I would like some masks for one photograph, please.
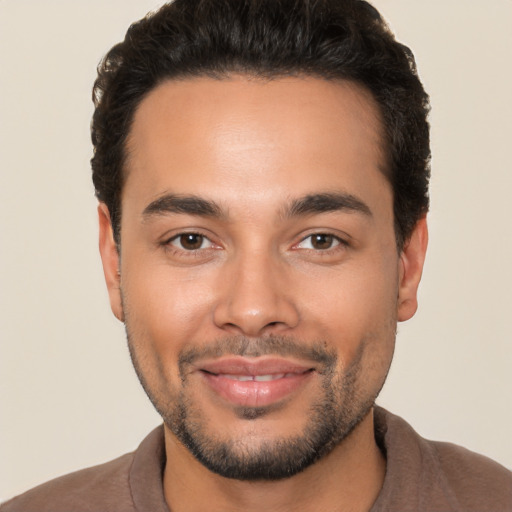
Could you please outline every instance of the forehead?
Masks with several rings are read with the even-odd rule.
[[[241,195],[245,201],[268,198],[270,189],[286,195],[302,195],[308,191],[338,189],[348,187],[363,188],[373,181],[382,187],[383,177],[382,125],[377,106],[370,93],[361,87],[350,82],[330,81],[309,77],[291,77],[266,81],[240,76],[221,80],[201,78],[165,82],[153,90],[141,103],[135,114],[127,146],[127,177],[122,202],[139,200],[148,202],[165,193],[184,193],[209,196],[217,194],[218,201],[232,201]]]

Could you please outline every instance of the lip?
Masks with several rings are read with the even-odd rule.
[[[247,358],[241,357],[230,357],[216,360],[204,361],[197,365],[197,369],[213,392],[219,395],[233,405],[248,407],[264,407],[281,401],[299,390],[311,377],[315,369],[312,365],[280,358],[270,357]]]

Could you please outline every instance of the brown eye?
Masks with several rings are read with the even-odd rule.
[[[336,236],[326,233],[315,233],[304,238],[296,247],[299,249],[303,249],[319,251],[325,251],[336,247],[342,244],[342,240]]]
[[[323,250],[330,249],[333,245],[335,239],[332,235],[326,234],[315,234],[311,236],[311,246],[315,249],[319,250]]]
[[[171,244],[185,250],[190,251],[197,250],[203,248],[205,243],[209,240],[202,235],[194,233],[185,233],[178,236],[171,241]]]

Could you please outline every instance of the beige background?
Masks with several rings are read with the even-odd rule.
[[[135,448],[146,432],[160,421],[140,389],[129,360],[122,327],[110,314],[97,251],[95,205],[88,161],[91,155],[88,130],[92,109],[90,94],[96,65],[103,53],[123,36],[128,24],[157,4],[149,0],[0,0],[0,337],[0,500],[51,477],[116,457]],[[512,0],[375,0],[399,38],[411,46],[416,54],[421,75],[432,98],[433,179],[432,184],[431,242],[421,295],[420,313],[400,329],[396,358],[380,403],[406,418],[425,437],[454,441],[490,456],[512,468],[511,345],[512,235],[510,210],[512,122],[511,82]]]

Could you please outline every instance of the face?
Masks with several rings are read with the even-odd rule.
[[[295,474],[339,445],[359,422],[367,418],[389,368],[394,347],[396,322],[413,315],[426,238],[422,221],[403,251],[398,254],[393,226],[393,193],[382,171],[384,163],[378,113],[370,95],[353,84],[309,78],[285,78],[269,82],[237,77],[228,80],[196,79],[163,83],[145,98],[136,112],[128,143],[127,178],[123,189],[120,255],[114,243],[105,206],[100,206],[100,245],[113,311],[126,325],[132,359],[143,386],[165,422],[168,439],[184,446],[206,467],[224,476],[242,479],[276,479]]]

